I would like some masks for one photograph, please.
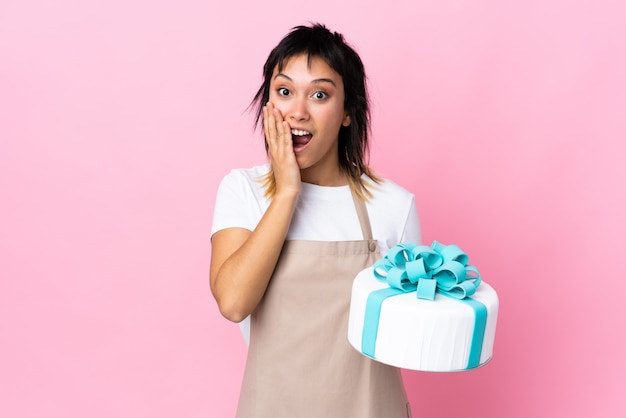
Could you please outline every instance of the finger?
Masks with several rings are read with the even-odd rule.
[[[277,137],[276,126],[276,121],[274,112],[270,103],[268,103],[265,109],[264,126],[265,136],[269,146],[271,147],[275,146],[276,141]]]
[[[270,103],[268,103],[267,109],[268,115],[267,122],[268,128],[267,132],[271,146],[277,152],[284,152],[282,151],[292,152],[291,147],[292,147],[291,138],[291,129],[288,123],[284,119],[280,110]]]
[[[277,139],[282,143],[286,142],[286,135],[289,131],[289,140],[291,136],[290,133],[290,129],[288,123],[283,119],[282,115],[278,109],[274,109],[274,115],[276,122],[276,127]]]
[[[293,152],[293,145],[292,141],[291,128],[288,122],[283,118],[282,114],[279,109],[275,109],[275,117],[277,121],[276,125],[277,129],[278,141],[281,146],[284,146],[287,152]]]
[[[267,142],[268,130],[267,132],[268,126],[267,128],[268,121],[267,123],[268,116],[268,112],[267,105],[264,105],[262,109],[262,119],[264,134]]]
[[[282,125],[283,135],[283,141],[287,148],[290,152],[293,152],[293,144],[291,132],[291,128],[287,121],[283,121]]]

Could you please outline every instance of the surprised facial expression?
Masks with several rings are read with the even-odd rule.
[[[338,171],[338,135],[341,126],[348,126],[351,120],[344,107],[344,87],[342,77],[331,68],[323,59],[314,56],[309,60],[306,53],[288,58],[280,72],[275,68],[270,84],[269,100],[281,113],[291,128],[294,152],[301,171]]]

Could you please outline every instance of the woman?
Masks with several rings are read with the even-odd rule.
[[[373,361],[350,347],[346,335],[352,281],[359,271],[369,266],[393,245],[405,241],[420,242],[420,229],[413,195],[392,182],[375,176],[365,162],[368,146],[369,108],[364,67],[357,53],[344,41],[343,36],[318,25],[296,27],[272,50],[264,66],[264,81],[253,101],[257,111],[257,123],[262,120],[269,163],[258,167],[233,170],[223,180],[218,190],[212,232],[211,288],[222,315],[237,323],[251,315],[250,345],[237,417],[408,417],[410,411],[399,370]]]

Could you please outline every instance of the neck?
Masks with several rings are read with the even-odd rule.
[[[323,186],[334,187],[347,185],[348,183],[346,174],[337,166],[332,170],[314,170],[311,168],[313,167],[301,170],[301,178],[303,182]]]

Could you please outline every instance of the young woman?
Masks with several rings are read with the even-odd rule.
[[[264,80],[253,101],[257,111],[257,124],[262,120],[269,163],[248,169],[234,169],[223,180],[218,190],[212,230],[211,289],[221,312],[227,319],[238,323],[250,315],[251,322],[250,344],[237,416],[242,418],[317,417],[409,417],[410,411],[399,370],[373,361],[354,350],[347,341],[347,327],[352,281],[359,271],[369,266],[392,246],[403,241],[421,242],[420,229],[413,195],[392,182],[375,176],[366,163],[369,127],[369,108],[364,67],[358,54],[344,40],[343,36],[318,25],[295,27],[270,53],[263,70]]]

